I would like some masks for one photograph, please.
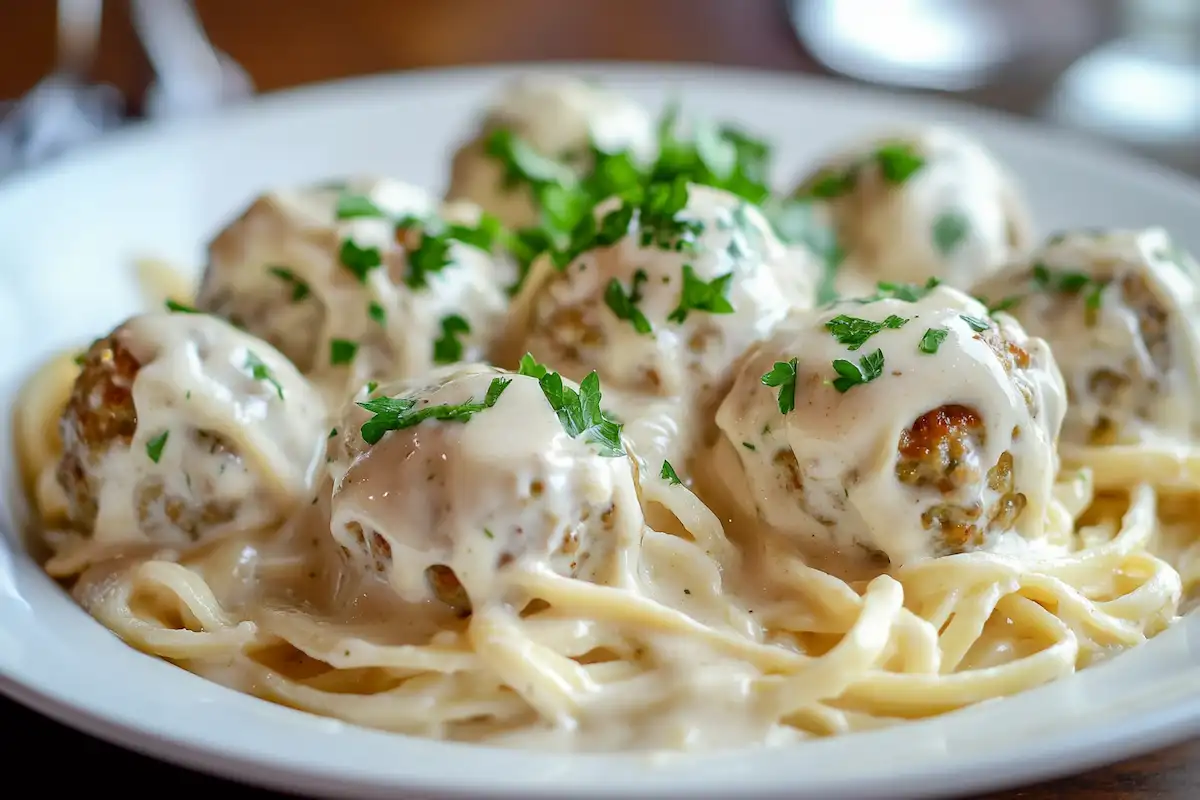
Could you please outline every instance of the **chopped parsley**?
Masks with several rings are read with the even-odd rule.
[[[386,324],[386,312],[382,305],[377,302],[373,301],[368,304],[368,317],[373,321],[382,326]]]
[[[932,237],[935,247],[943,257],[947,257],[957,249],[969,235],[970,225],[966,217],[961,213],[952,211],[940,214],[935,220],[932,227]]]
[[[661,249],[679,251],[691,248],[695,239],[703,230],[703,224],[697,221],[679,219],[678,215],[687,205],[689,193],[687,181],[680,177],[671,182],[654,182],[645,187],[644,198],[638,210],[639,217],[640,243],[644,247],[653,245]]]
[[[483,531],[485,536],[489,539],[494,539],[494,533],[490,529],[485,527]]]
[[[459,336],[471,333],[471,329],[467,320],[458,314],[449,314],[440,320],[441,334],[433,343],[433,358],[435,363],[442,364],[454,363],[462,360],[464,348]]]
[[[501,128],[492,132],[484,144],[485,154],[501,163],[505,170],[504,182],[509,189],[523,184],[537,185],[561,183],[570,184],[575,182],[574,175],[567,166],[558,161],[543,155],[508,129]]]
[[[846,170],[826,169],[816,175],[807,188],[803,195],[816,199],[831,200],[848,194],[853,191],[857,183],[857,168]]]
[[[924,298],[941,283],[937,277],[931,277],[922,285],[905,283],[885,282],[878,282],[876,294],[862,298],[856,298],[855,302],[862,304],[870,303],[885,299],[895,299],[907,302],[917,302]]]
[[[309,296],[311,292],[308,284],[296,276],[293,271],[286,267],[280,266],[268,266],[268,272],[292,287],[292,302],[298,302],[303,300]]]
[[[365,283],[369,272],[382,265],[382,256],[380,250],[375,247],[361,247],[350,239],[346,239],[342,243],[339,255],[339,260],[361,283]]]
[[[767,387],[778,387],[778,406],[781,414],[786,414],[795,409],[795,400],[798,359],[793,357],[789,362],[776,362],[771,370],[761,377],[761,383]]]
[[[529,352],[522,356],[520,361],[518,370],[519,374],[541,380],[543,376],[547,375],[549,371],[547,367],[536,360]]]
[[[75,355],[73,359],[74,365],[82,367],[86,363],[87,357],[87,352],[82,352]]]
[[[743,441],[742,444],[743,447],[753,452],[757,450],[756,446],[749,442]]]
[[[1091,314],[1099,310],[1102,304],[1102,294],[1107,285],[1106,281],[1098,280],[1082,272],[1052,269],[1039,262],[1032,267],[1032,280],[1039,289],[1069,294],[1077,294],[1086,289],[1085,302],[1086,310]]]
[[[944,328],[928,328],[925,332],[918,346],[920,352],[928,354],[936,354],[941,344],[948,337],[948,330]]]
[[[512,379],[496,377],[492,380],[482,402],[470,400],[460,404],[429,405],[416,409],[417,402],[410,398],[377,398],[356,404],[374,415],[361,426],[360,433],[365,442],[372,445],[378,443],[386,433],[412,427],[428,419],[434,419],[442,421],[467,422],[476,414],[494,406]]]
[[[147,442],[146,449],[147,454],[151,461],[157,464],[160,460],[164,448],[169,436],[169,431],[165,431]]]
[[[195,314],[201,313],[199,310],[192,306],[180,303],[172,299],[167,299],[165,302],[165,307],[171,312]]]
[[[658,124],[659,156],[648,174],[651,181],[672,181],[683,179],[691,183],[721,188],[753,203],[761,203],[771,194],[767,183],[772,149],[768,144],[734,127],[716,124],[708,120],[697,120],[691,126],[691,139],[681,137],[677,131],[680,114],[677,104],[672,103],[665,108]]]
[[[378,387],[378,382],[374,381],[369,381],[364,387],[367,394],[373,393]]]
[[[664,460],[662,466],[659,477],[670,485],[680,485],[682,482],[671,464],[666,460]]]
[[[639,334],[648,334],[652,333],[652,327],[645,315],[636,305],[642,298],[642,286],[648,279],[647,273],[639,268],[633,275],[630,289],[628,293],[624,291],[619,280],[615,277],[610,280],[606,288],[604,296],[606,305],[610,308],[618,319],[630,322]]]
[[[244,364],[244,369],[249,371],[254,380],[266,382],[272,385],[275,389],[280,400],[284,400],[284,391],[282,386],[266,363],[253,351],[248,350]]]
[[[884,329],[898,329],[908,322],[908,319],[893,315],[889,315],[882,323],[842,314],[827,322],[825,326],[840,344],[846,345],[848,349],[852,351],[857,350],[870,338]]]
[[[621,425],[606,415],[600,408],[601,394],[598,374],[594,371],[581,381],[579,393],[564,385],[562,378],[557,372],[548,372],[539,378],[539,384],[545,397],[568,435],[573,438],[582,438],[599,446],[601,455],[607,457],[617,457],[625,454],[621,441]]]
[[[876,150],[874,157],[880,169],[881,174],[888,183],[895,185],[903,184],[914,174],[925,166],[926,161],[911,144],[903,142],[892,142],[881,146]]]
[[[358,218],[382,218],[387,215],[366,195],[346,193],[339,196],[335,211],[336,220],[344,220]]]
[[[832,365],[838,376],[832,384],[838,392],[844,393],[855,386],[868,383],[878,378],[882,373],[884,362],[884,356],[881,350],[877,350],[859,359],[858,366],[850,361],[841,359],[835,360]]]
[[[960,315],[960,318],[970,326],[976,333],[986,331],[990,327],[988,322],[969,315]]]
[[[734,309],[727,297],[733,276],[732,272],[721,275],[707,282],[697,276],[691,265],[685,264],[682,268],[683,279],[679,303],[667,318],[670,321],[682,324],[690,311],[701,311],[714,314],[724,314],[733,313]]]
[[[335,338],[330,341],[330,363],[335,366],[350,364],[354,359],[357,353],[359,346],[357,342],[349,340]]]
[[[1020,303],[1023,298],[1019,295],[1012,295],[1005,297],[993,304],[982,301],[988,308],[989,314],[1006,311],[1016,307]]]
[[[339,430],[335,427],[330,430],[328,437],[330,440],[337,436]]]

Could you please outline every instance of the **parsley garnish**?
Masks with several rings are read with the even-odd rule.
[[[86,363],[87,357],[87,352],[82,352],[74,355],[73,361],[76,366],[82,366]]]
[[[519,365],[519,374],[535,378],[540,380],[543,376],[547,375],[549,371],[547,367],[536,360],[530,353],[526,353],[521,359]]]
[[[330,341],[330,363],[335,366],[349,364],[354,360],[359,346],[357,342],[349,340],[335,338]]]
[[[727,296],[733,276],[732,272],[721,275],[708,282],[697,277],[691,265],[685,264],[682,268],[683,279],[679,303],[667,318],[670,321],[682,324],[690,311],[702,311],[714,314],[724,314],[733,313],[734,309]]]
[[[786,414],[795,409],[795,399],[798,359],[794,358],[787,362],[775,362],[772,370],[764,374],[761,378],[761,383],[767,387],[778,387],[778,406],[781,414]]]
[[[492,380],[482,402],[469,401],[455,405],[430,405],[415,410],[416,401],[410,398],[377,398],[356,404],[374,415],[361,426],[360,433],[365,442],[372,445],[377,444],[387,432],[405,429],[416,425],[429,418],[443,421],[466,422],[475,414],[494,406],[512,379],[496,377]]]
[[[485,527],[484,532],[485,536],[489,539],[494,539],[494,533],[490,529]]]
[[[382,210],[367,196],[358,194],[341,194],[338,199],[335,211],[336,219],[341,220],[360,218],[381,218],[386,216]]]
[[[844,314],[836,317],[827,322],[825,326],[837,340],[841,344],[846,345],[849,350],[857,350],[871,337],[885,328],[892,329],[897,329],[903,326],[909,320],[895,315],[889,315],[882,323],[861,318],[853,317]]]
[[[410,288],[418,289],[427,286],[429,275],[440,271],[451,264],[452,260],[450,256],[451,240],[446,236],[433,235],[428,229],[422,233],[419,245],[407,252],[408,269],[404,281]]]
[[[244,369],[249,370],[254,380],[259,381],[264,381],[271,384],[275,389],[280,400],[284,400],[284,393],[283,388],[266,363],[254,352],[248,350],[244,364]]]
[[[1068,294],[1077,294],[1086,288],[1085,307],[1089,315],[1099,310],[1102,304],[1102,293],[1107,285],[1106,281],[1098,280],[1082,272],[1049,269],[1045,264],[1039,262],[1033,265],[1032,279],[1040,289]]]
[[[328,439],[332,439],[338,434],[338,430],[335,426],[334,428],[332,428],[328,436]]]
[[[298,302],[303,300],[310,295],[310,288],[308,284],[296,276],[293,271],[286,267],[280,266],[269,266],[268,272],[288,284],[292,287],[292,302]]]
[[[756,446],[749,442],[742,441],[742,446],[751,451],[756,451]]]
[[[659,477],[670,485],[680,485],[682,482],[673,467],[668,461],[664,460]]]
[[[1017,306],[1023,298],[1019,295],[1010,295],[993,304],[982,301],[988,308],[989,314],[993,314],[998,312],[1007,311]]]
[[[932,231],[933,242],[938,251],[943,257],[947,257],[962,244],[969,234],[970,225],[966,217],[958,212],[945,212],[938,216],[933,224]]]
[[[462,360],[464,346],[458,337],[470,333],[471,329],[467,320],[458,314],[449,314],[440,320],[441,336],[433,342],[433,358],[435,363],[442,364],[454,363]]]
[[[721,188],[754,203],[761,203],[771,194],[767,182],[771,150],[766,143],[732,127],[701,120],[692,124],[691,141],[679,137],[676,132],[679,114],[677,105],[671,104],[665,108],[659,122],[659,155],[650,173],[651,181],[672,181],[683,179],[691,183]]]
[[[907,302],[917,302],[924,298],[941,283],[937,277],[930,277],[924,285],[888,282],[878,282],[876,294],[868,297],[855,299],[856,303],[865,304],[885,299],[895,299]]]
[[[147,454],[151,461],[157,464],[160,460],[164,448],[169,436],[169,431],[165,431],[147,442],[146,449]]]
[[[493,131],[485,143],[484,150],[487,155],[501,162],[505,169],[505,184],[510,188],[525,183],[534,185],[560,183],[574,183],[574,175],[565,165],[540,153],[510,130],[501,128]]]
[[[914,174],[925,166],[926,161],[915,149],[911,144],[903,142],[895,142],[882,145],[876,150],[874,157],[880,168],[881,173],[887,182],[894,185],[899,185],[905,182]]]
[[[808,197],[825,200],[835,199],[850,193],[854,190],[857,182],[857,169],[837,170],[827,169],[818,174],[812,181],[804,193]]]
[[[194,307],[176,301],[172,299],[167,299],[165,302],[165,307],[171,312],[195,314],[202,313]]]
[[[386,324],[386,312],[382,305],[377,302],[373,301],[368,304],[368,317],[381,326]]]
[[[948,337],[948,330],[944,328],[928,328],[925,332],[918,346],[919,351],[928,354],[936,354],[941,344]]]
[[[648,334],[652,333],[652,327],[645,315],[636,305],[642,298],[642,286],[648,279],[647,273],[639,268],[634,274],[629,292],[626,294],[617,278],[612,278],[607,285],[604,297],[606,304],[620,320],[629,321],[637,332],[641,334]]]
[[[976,317],[965,315],[960,315],[960,318],[964,321],[976,332],[981,332],[986,331],[989,327],[989,323]]]
[[[352,239],[346,239],[341,246],[339,257],[341,264],[354,274],[360,282],[365,283],[369,272],[382,265],[382,257],[379,249],[374,247],[360,247]]]
[[[378,382],[374,381],[369,381],[364,387],[367,394],[371,394],[376,390],[378,386]]]
[[[884,363],[884,356],[881,350],[877,350],[872,353],[860,358],[857,366],[851,361],[840,359],[833,361],[833,367],[838,376],[833,382],[834,387],[839,393],[844,393],[855,386],[868,383],[881,376]]]
[[[587,441],[600,445],[600,455],[607,457],[617,457],[625,454],[621,441],[621,425],[605,415],[600,406],[601,394],[598,375],[594,370],[581,382],[579,393],[564,385],[562,378],[557,372],[548,372],[539,378],[539,384],[548,402],[568,435],[572,438],[582,437]]]

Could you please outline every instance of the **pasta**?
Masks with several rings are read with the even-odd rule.
[[[401,183],[365,180],[272,194],[219,236],[199,290],[158,263],[143,268],[150,308],[89,347],[48,361],[23,389],[14,419],[17,454],[39,532],[52,553],[44,565],[91,615],[131,646],[221,684],[297,709],[395,733],[541,749],[695,749],[795,742],[926,718],[1049,683],[1143,643],[1177,621],[1200,578],[1200,460],[1178,403],[1154,401],[1200,372],[1184,296],[1163,292],[1148,319],[1120,297],[1104,240],[1086,263],[1050,274],[1018,253],[998,269],[992,231],[945,263],[845,262],[838,285],[879,285],[820,309],[814,294],[828,260],[810,235],[791,235],[764,185],[761,145],[733,129],[695,121],[688,136],[663,125],[656,158],[646,151],[647,114],[623,100],[565,79],[538,86],[556,100],[489,114],[484,132],[508,131],[504,149],[473,138],[455,164],[457,188],[486,185],[483,206],[439,205]],[[1093,391],[1079,358],[1090,336],[1112,348],[1112,365],[1149,353],[1120,398]],[[1079,303],[1080,324],[1040,324],[1039,302]],[[1021,216],[1014,187],[992,185],[1004,208],[971,207],[975,217]],[[1129,322],[1143,337],[1105,337],[1083,314]],[[1089,432],[1120,408],[1121,436],[1089,436]],[[539,153],[520,130],[576,149]],[[897,284],[916,268],[950,283]],[[929,153],[907,152],[905,170],[920,172]],[[500,226],[491,203],[526,227]],[[813,202],[811,178],[791,203]],[[485,160],[479,181],[462,172]],[[982,287],[952,284],[983,275]]]

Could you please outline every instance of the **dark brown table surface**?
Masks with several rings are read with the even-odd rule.
[[[196,5],[214,43],[246,67],[261,92],[336,78],[395,70],[508,61],[583,60],[689,61],[819,73],[821,69],[795,39],[782,4],[774,0],[339,0],[199,0]],[[236,788],[219,780],[180,771],[75,733],[2,700],[0,714],[9,733],[5,761],[13,766],[52,753],[77,755],[59,763],[89,764],[77,770],[90,787],[171,788],[228,794]],[[1200,798],[1200,739],[1065,780],[988,796],[985,800],[1143,800],[1147,798]],[[53,67],[54,4],[48,0],[0,0],[0,98],[17,96]],[[151,75],[121,1],[106,4],[100,52],[94,77],[122,89],[135,112]],[[1024,75],[1018,80],[977,94],[969,99],[1017,111],[1029,105],[1048,84]],[[1057,67],[1053,55],[1044,66],[1048,75]],[[1058,55],[1062,67],[1079,53]],[[69,789],[55,775],[56,788]]]

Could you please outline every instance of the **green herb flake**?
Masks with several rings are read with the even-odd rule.
[[[330,361],[333,366],[346,365],[352,363],[357,353],[359,347],[358,343],[350,340],[340,339],[331,339],[330,346]]]
[[[920,352],[928,354],[936,354],[938,351],[942,342],[944,342],[948,335],[948,330],[944,328],[928,328],[923,335],[918,347]]]
[[[850,361],[841,359],[835,360],[832,365],[838,377],[834,379],[833,386],[839,393],[844,393],[855,386],[868,383],[878,378],[882,373],[884,362],[884,356],[881,350],[877,350],[859,359],[858,366]]]
[[[972,330],[978,333],[988,330],[990,326],[987,321],[968,315],[960,315],[960,318],[970,326]]]
[[[341,194],[338,199],[335,211],[336,219],[341,220],[360,218],[385,218],[385,214],[369,197],[359,194]]]
[[[904,183],[917,172],[925,166],[926,161],[911,144],[902,142],[894,142],[880,146],[875,152],[874,157],[886,182],[893,185],[899,185]]]
[[[1019,295],[1010,295],[992,304],[984,300],[979,300],[987,306],[989,314],[1008,311],[1018,306],[1023,298]]]
[[[369,318],[373,321],[382,326],[386,324],[386,311],[380,303],[373,301],[369,303],[367,313]]]
[[[360,433],[366,443],[373,445],[379,442],[386,433],[415,426],[428,419],[451,422],[467,422],[476,414],[493,407],[512,380],[498,377],[492,380],[482,402],[470,400],[460,404],[429,405],[416,409],[417,402],[410,398],[377,398],[356,404],[374,415],[361,426]]]
[[[332,439],[337,436],[339,430],[335,427],[330,430],[328,437],[328,439]]]
[[[678,305],[668,317],[669,321],[682,324],[690,311],[701,311],[714,314],[726,314],[734,312],[734,308],[727,298],[733,276],[732,272],[721,275],[707,282],[697,277],[692,265],[686,264],[681,268],[683,278],[680,299]]]
[[[682,482],[672,465],[668,461],[664,460],[659,477],[670,485],[680,485]]]
[[[600,408],[601,394],[598,375],[594,370],[581,382],[579,393],[566,386],[558,372],[548,372],[539,378],[539,384],[547,400],[568,435],[573,438],[582,438],[599,446],[601,455],[607,457],[617,457],[625,454],[621,441],[621,425],[606,415]]]
[[[436,364],[449,364],[461,361],[463,357],[464,347],[460,337],[471,332],[470,325],[465,318],[457,314],[450,314],[440,320],[441,335],[433,343],[433,359]]]
[[[373,393],[378,387],[378,382],[374,381],[369,381],[364,387],[367,394]]]
[[[286,267],[276,266],[268,266],[268,272],[292,287],[292,302],[299,302],[307,298],[311,293],[309,285],[305,282],[297,277],[293,271]]]
[[[895,315],[889,315],[883,322],[878,322],[842,314],[826,322],[826,327],[840,344],[844,345],[851,351],[857,350],[870,338],[884,329],[899,329],[909,320]]]
[[[266,363],[253,351],[248,350],[243,368],[249,371],[254,380],[270,383],[274,388],[280,400],[284,400],[284,391],[282,386]]]
[[[146,449],[147,455],[153,463],[159,463],[162,453],[169,436],[169,431],[165,431],[147,442]]]
[[[178,313],[185,313],[194,314],[203,313],[194,307],[178,302],[172,299],[167,299],[165,302],[165,306],[168,311]]]
[[[361,283],[365,283],[370,271],[382,265],[382,256],[380,250],[374,247],[361,247],[349,238],[342,242],[339,257],[340,263],[352,273]]]
[[[522,356],[520,361],[518,370],[520,375],[531,377],[539,380],[549,373],[548,368],[536,360],[532,354],[527,353]]]
[[[485,527],[483,530],[485,536],[489,539],[495,539],[494,533],[490,529]]]
[[[645,315],[636,305],[642,298],[642,286],[648,279],[647,273],[639,268],[634,274],[629,292],[624,291],[619,280],[615,277],[610,280],[606,288],[604,298],[606,304],[618,319],[630,322],[637,332],[644,335],[652,333],[652,327]]]
[[[795,409],[796,381],[797,377],[798,359],[793,357],[789,362],[775,362],[773,369],[761,376],[761,383],[766,386],[778,388],[778,406],[781,414],[786,414]]]
[[[935,219],[932,228],[932,237],[934,245],[942,257],[949,257],[968,237],[970,230],[970,223],[962,213],[956,212],[944,212]]]
[[[757,450],[756,446],[749,442],[742,442],[743,447],[753,452]]]

